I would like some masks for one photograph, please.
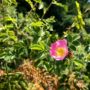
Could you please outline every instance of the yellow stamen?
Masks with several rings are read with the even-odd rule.
[[[65,52],[65,49],[63,48],[57,48],[56,51],[56,55],[59,56],[64,56]]]

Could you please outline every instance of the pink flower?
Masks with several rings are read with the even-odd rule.
[[[64,59],[68,54],[67,40],[65,39],[61,39],[63,40],[58,40],[55,42],[51,44],[50,51],[50,56],[57,60],[64,60]]]

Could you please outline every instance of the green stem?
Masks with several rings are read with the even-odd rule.
[[[8,74],[7,63],[7,61],[5,64],[6,74]]]
[[[8,65],[7,67],[7,61],[5,64],[6,73],[6,77],[9,84],[8,72],[8,67],[7,69]]]
[[[30,13],[33,11],[36,11],[31,8]],[[35,8],[37,5],[37,3],[35,3],[34,6]]]
[[[47,8],[45,12],[45,14],[44,12],[41,18],[42,20],[43,18],[51,6],[52,4],[52,0],[51,2]]]

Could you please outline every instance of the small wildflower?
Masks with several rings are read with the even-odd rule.
[[[64,60],[64,59],[68,54],[67,40],[65,39],[61,39],[63,40],[58,40],[55,42],[51,44],[50,49],[50,56],[57,60]]]

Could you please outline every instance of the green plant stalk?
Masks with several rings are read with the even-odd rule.
[[[28,12],[31,13],[32,11],[36,11],[31,8],[32,9]],[[36,2],[34,5],[34,8],[37,4]]]
[[[5,69],[6,73],[6,76],[8,84],[9,82],[9,78],[8,77],[9,75],[8,70],[7,66],[8,68],[7,63],[6,61],[5,65],[6,69],[5,67],[6,71]]]
[[[52,4],[52,0],[51,2],[47,8],[45,12],[45,14],[44,12],[41,18],[42,20],[43,18],[51,6]]]

